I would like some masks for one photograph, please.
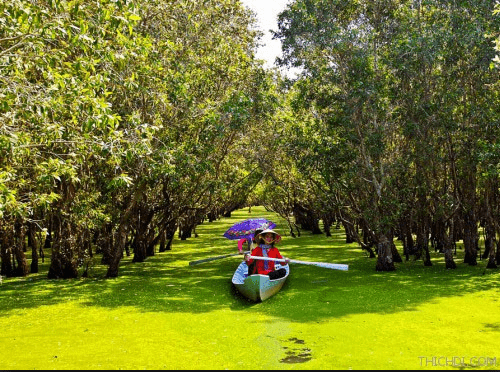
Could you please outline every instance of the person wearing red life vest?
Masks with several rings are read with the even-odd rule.
[[[283,257],[275,246],[275,243],[277,243],[281,240],[281,236],[272,229],[267,229],[255,236],[255,239],[258,244],[251,252],[252,256],[268,257],[270,258],[285,259],[285,263],[288,264],[289,260]],[[255,274],[268,275],[272,279],[280,278],[286,275],[286,270],[283,268],[275,271],[275,262],[273,261],[251,259],[247,253],[245,256],[245,260],[249,268],[248,274],[251,275]]]

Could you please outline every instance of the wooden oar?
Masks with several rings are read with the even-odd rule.
[[[209,258],[203,259],[198,260],[189,262],[189,264],[190,266],[200,264],[206,262],[222,259],[233,256],[241,255],[245,253],[250,253],[248,252],[244,252],[242,253],[238,253],[223,255]]]
[[[339,270],[346,271],[348,270],[348,265],[344,264],[338,264],[319,262],[300,261],[298,260],[288,259],[290,263],[294,263],[308,265],[312,265],[320,267]],[[287,262],[284,260],[286,259],[281,259],[265,257],[257,256],[250,256],[250,259],[273,261],[283,263]]]

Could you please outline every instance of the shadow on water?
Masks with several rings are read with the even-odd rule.
[[[291,273],[281,292],[261,303],[253,303],[244,298],[232,285],[231,278],[241,259],[237,256],[193,266],[188,265],[189,261],[225,254],[235,250],[236,244],[220,238],[221,231],[236,220],[232,219],[224,225],[220,222],[215,239],[210,234],[208,228],[201,246],[197,238],[182,242],[182,250],[162,253],[148,259],[143,263],[132,263],[130,258],[125,258],[120,267],[119,277],[115,279],[103,279],[105,270],[95,273],[94,277],[70,280],[46,280],[46,274],[35,274],[23,279],[5,280],[0,286],[0,316],[7,316],[19,309],[27,309],[69,301],[79,301],[81,306],[113,308],[129,306],[144,312],[163,312],[202,313],[225,309],[255,312],[299,322],[319,322],[329,318],[364,313],[386,313],[415,310],[420,304],[436,301],[442,297],[455,296],[498,287],[500,275],[498,271],[485,269],[486,262],[480,262],[475,268],[461,263],[460,257],[455,258],[458,265],[457,270],[446,270],[441,256],[435,253],[433,267],[423,267],[422,261],[397,263],[397,271],[380,273],[375,271],[375,260],[367,258],[356,246],[343,244],[340,231],[337,237],[313,236],[305,234],[301,237],[283,239],[281,250],[284,255],[300,260],[349,264],[349,271],[340,271],[291,263]],[[283,363],[296,363],[308,359],[308,348],[296,340],[292,340]],[[499,324],[492,324],[490,329],[496,329]]]

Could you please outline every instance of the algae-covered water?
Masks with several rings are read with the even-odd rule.
[[[41,273],[26,278],[6,279],[0,286],[0,368],[5,369],[355,369],[497,369],[500,365],[500,331],[499,270],[485,270],[486,261],[473,268],[463,264],[462,252],[458,249],[456,270],[446,270],[441,254],[433,253],[433,267],[424,267],[421,261],[398,262],[396,272],[381,273],[375,272],[375,261],[368,258],[356,244],[346,244],[342,230],[333,230],[335,236],[313,235],[304,230],[299,238],[290,238],[283,219],[259,207],[235,211],[231,217],[204,223],[195,229],[198,236],[185,241],[175,240],[172,251],[159,254],[140,264],[131,262],[131,257],[125,257],[121,265],[118,279],[104,279],[105,269],[98,264],[98,258],[89,278],[55,281],[46,279],[47,259]],[[237,293],[231,283],[232,274],[242,259],[237,256],[190,266],[189,261],[237,252],[237,243],[221,236],[232,223],[251,217],[268,217],[276,222],[283,238],[279,246],[281,253],[293,259],[348,264],[348,272],[291,263],[291,273],[281,292],[261,303],[251,303]]]

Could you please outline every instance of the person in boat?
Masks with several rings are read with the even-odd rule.
[[[260,234],[266,229],[260,228],[258,230],[257,228],[252,239],[252,249],[256,247],[259,243],[258,240],[260,240]]]
[[[258,235],[256,231],[255,238],[254,238],[257,245],[251,252],[251,256],[257,256],[273,258],[284,259],[286,264],[290,262],[288,258],[283,257],[275,246],[281,239],[281,236],[272,229],[262,230]],[[249,268],[248,274],[251,275],[256,274],[267,275],[272,279],[277,279],[286,276],[286,268],[281,268],[275,271],[275,262],[273,261],[251,259],[249,254],[245,254],[245,260]]]
[[[249,251],[250,251],[258,245],[257,238],[259,235],[264,229],[260,228],[256,229],[254,234],[252,238],[243,238],[239,240],[238,241],[238,250],[240,254],[244,254],[243,248],[245,243],[247,244],[247,247]]]

